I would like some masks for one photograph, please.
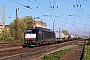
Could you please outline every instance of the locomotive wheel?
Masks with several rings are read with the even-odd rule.
[[[57,41],[55,41],[55,44],[57,44]]]
[[[50,44],[52,45],[52,40]]]
[[[26,47],[28,47],[26,45],[22,45],[24,49]]]
[[[36,43],[36,46],[39,47],[39,43]]]

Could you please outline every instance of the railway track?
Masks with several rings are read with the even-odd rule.
[[[12,43],[0,43],[0,51],[10,50],[15,49],[22,48],[23,42],[14,42]]]
[[[9,59],[13,60],[11,59],[15,60],[13,59],[17,60],[16,59],[18,60],[27,59],[35,56],[39,56],[50,52],[54,50],[56,50],[62,47],[64,47],[68,45],[71,45],[75,43],[76,45],[77,41],[76,39],[75,41],[71,41],[58,44],[49,45],[45,46],[38,47],[26,48],[22,48],[10,50],[2,51],[0,53],[0,59],[4,59],[11,60]],[[28,57],[29,58],[27,58],[27,57]],[[31,59],[29,59],[29,60],[30,60]]]
[[[86,41],[79,41],[77,45],[68,53],[63,57],[59,60],[81,60],[82,58],[82,52],[84,47],[86,43]]]
[[[11,43],[0,43],[0,48],[4,48],[8,47],[17,46],[23,45],[23,42],[15,42]]]
[[[0,51],[11,50],[13,49],[22,48],[23,42],[14,42],[12,43],[0,43]]]

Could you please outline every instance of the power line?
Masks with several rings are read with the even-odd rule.
[[[73,5],[69,3],[65,0],[63,0],[63,1],[72,6]]]
[[[37,1],[36,2],[36,3],[32,1],[28,0],[26,1],[30,2],[41,5],[41,6],[52,14],[50,17],[54,19],[56,18],[52,17],[52,15],[55,15],[45,7],[40,3]],[[40,13],[45,15],[45,14],[41,12],[31,8],[33,10]]]
[[[35,0],[37,3],[38,4],[48,11],[49,11],[51,14],[56,15],[53,13],[49,10],[43,5],[36,0]],[[54,0],[54,2],[55,4],[55,0]]]
[[[57,16],[45,7],[43,6],[45,5],[43,5],[36,0],[35,0],[38,4],[48,11],[52,14],[52,15]],[[53,18],[52,16],[51,18]],[[55,18],[54,17],[54,19],[55,19]]]
[[[74,1],[72,2],[72,0],[70,0],[71,2],[73,3],[73,5],[72,5],[75,9],[77,9],[78,13],[80,15],[80,12],[84,14],[87,14],[85,12],[83,12],[83,9],[81,7],[82,7],[82,0],[77,0],[75,1],[76,4],[74,4]],[[70,3],[68,3],[66,0],[64,0],[65,2],[68,3],[69,5],[71,5]],[[84,3],[84,0],[83,0],[83,3]],[[81,16],[79,16],[81,18]],[[80,10],[82,10],[80,11]],[[80,8],[80,9],[79,9]]]
[[[10,0],[11,1],[15,3],[25,7],[37,12],[41,14],[45,15],[45,14],[32,8],[27,6],[27,7],[24,5],[20,3],[18,3],[14,1]],[[56,18],[49,16],[54,19]]]
[[[49,16],[52,18],[58,20],[55,18],[53,18],[57,16],[54,14],[49,10],[36,0],[35,0],[37,3],[38,4],[48,11],[53,15],[55,16],[53,17]],[[55,3],[55,0],[54,1]],[[29,2],[30,2],[30,1],[29,0]],[[34,1],[34,3],[35,3],[35,2]],[[64,15],[64,17],[65,17],[65,16]]]
[[[14,9],[14,8],[4,4],[0,2],[0,4],[1,4],[10,8]]]
[[[9,6],[5,5],[1,3],[0,4],[2,4],[2,5],[12,8]],[[5,16],[9,16],[7,15],[5,14]],[[1,11],[1,10],[0,9],[0,11]]]
[[[41,14],[45,14],[41,12],[34,9],[29,6],[26,6],[20,3],[18,3],[14,1],[10,0],[11,1],[15,3],[25,7],[33,10],[34,11],[35,11]]]
[[[58,0],[57,1],[56,3],[56,0],[54,0],[51,4],[51,2],[48,3],[52,5],[48,5],[51,7],[49,8],[52,8],[52,10],[56,7],[58,10]]]
[[[36,4],[38,4],[37,3],[30,0],[26,0],[29,2]],[[38,5],[37,5],[37,9],[38,9]]]
[[[12,1],[15,3],[23,6],[27,8],[29,8],[35,11],[45,15],[45,14],[38,11],[29,7],[30,6],[26,6],[22,4],[16,3],[18,2]],[[2,3],[0,3],[1,4],[8,7],[13,9],[14,10],[16,9],[12,7],[4,4]],[[26,13],[19,10],[21,13],[25,13],[26,15]],[[11,18],[10,15],[9,18]],[[9,15],[4,15],[7,16]],[[11,1],[13,0],[9,0]],[[53,18],[52,16],[51,18]],[[54,17],[54,19],[55,19],[55,18]]]
[[[35,0],[36,2],[36,3],[32,1],[26,0],[33,3],[38,4],[48,11],[53,15],[55,15],[45,7],[40,3],[36,0]],[[38,6],[37,7],[38,9]]]
[[[8,7],[14,10],[16,9],[12,7],[4,4],[0,2],[0,4]],[[28,14],[24,12],[19,10],[19,12],[23,13],[24,14]]]
[[[48,11],[49,11],[49,10],[36,0],[35,0],[37,3]]]
[[[30,0],[26,0],[29,2],[36,4],[36,3]]]
[[[12,0],[9,0],[15,3],[23,6],[27,8],[31,8],[29,6],[25,6],[25,5],[19,3]]]

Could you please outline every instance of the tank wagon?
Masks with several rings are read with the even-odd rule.
[[[55,32],[56,36],[56,38],[57,42],[61,42],[68,41],[70,39],[71,35],[69,34],[65,34],[61,32]]]
[[[77,39],[77,35],[73,34],[71,34],[71,39]]]
[[[31,29],[27,28],[25,31],[24,36],[24,43],[23,47],[28,46],[34,45],[39,46],[41,44],[45,44],[50,43],[51,44],[56,42],[56,39],[55,32],[51,31],[53,30],[42,28],[35,28]]]

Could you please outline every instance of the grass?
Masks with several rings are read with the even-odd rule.
[[[85,51],[84,56],[84,60],[90,60],[90,37],[89,40],[86,46],[85,47],[84,53]]]
[[[85,47],[84,59],[85,60],[90,60],[90,45],[89,45]]]
[[[90,37],[87,44],[88,45],[90,45]]]
[[[71,50],[73,48],[70,48],[68,49],[57,51],[48,55],[46,55],[42,58],[45,58],[42,60],[58,60]]]

